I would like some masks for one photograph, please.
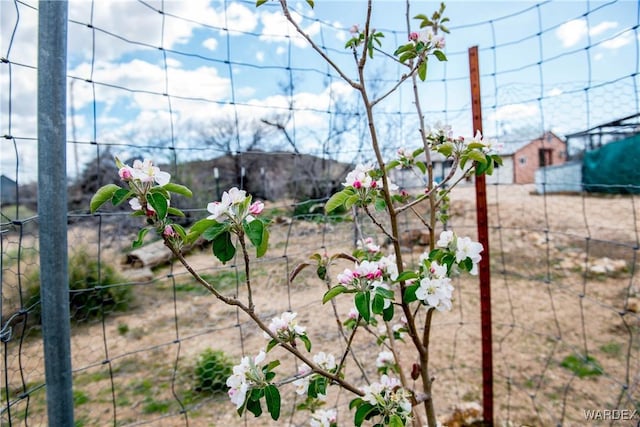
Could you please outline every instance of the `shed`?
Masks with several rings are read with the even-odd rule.
[[[487,177],[487,183],[514,184],[530,184],[535,182],[535,172],[540,168],[548,166],[564,164],[567,159],[567,149],[566,142],[553,133],[549,131],[538,138],[524,142],[519,142],[505,143],[503,151],[500,153],[504,164],[498,168],[493,175]]]

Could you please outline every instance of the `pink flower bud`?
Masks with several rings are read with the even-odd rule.
[[[411,32],[409,35],[409,40],[414,41],[418,40],[419,36],[417,32]]]
[[[121,168],[120,168],[118,172],[119,175],[122,180],[126,181],[132,178],[132,173],[129,167],[125,166]]]
[[[166,225],[163,231],[163,235],[166,237],[174,237],[177,235],[172,226],[170,225]]]
[[[264,207],[264,203],[260,201],[255,201],[257,202],[252,203],[249,208],[249,212],[253,215],[258,215],[263,211]]]
[[[353,187],[357,189],[360,189],[362,187],[362,183],[361,182],[356,180],[356,181],[353,182]]]
[[[359,28],[357,24],[353,24],[355,25],[352,25],[349,31],[350,33],[354,35],[359,33]]]

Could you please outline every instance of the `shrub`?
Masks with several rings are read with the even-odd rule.
[[[124,281],[112,265],[103,261],[99,262],[95,257],[91,257],[86,250],[78,249],[68,260],[70,318],[74,321],[81,322],[114,311],[123,311],[127,309],[132,301],[133,295],[130,287],[118,286]],[[36,323],[41,324],[40,283],[40,275],[37,271],[27,277],[27,306],[32,308],[30,312],[34,317]]]
[[[561,363],[561,366],[571,371],[580,378],[585,378],[585,377],[602,375],[603,371],[603,368],[595,358],[587,355],[586,357],[578,354],[572,354],[565,357]]]
[[[228,377],[232,374],[233,364],[224,352],[219,350],[213,350],[209,348],[201,353],[196,364],[195,371],[196,391],[213,393],[222,392],[227,390],[226,381]]]
[[[293,217],[314,221],[320,221],[327,219],[336,222],[340,222],[346,218],[344,218],[347,212],[345,208],[341,206],[337,208],[327,217],[324,208],[325,200],[311,199],[296,203],[294,207]]]

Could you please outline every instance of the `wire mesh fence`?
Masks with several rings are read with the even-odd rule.
[[[357,222],[325,215],[321,206],[355,163],[372,159],[363,112],[332,69],[302,54],[296,36],[245,26],[254,2],[226,1],[191,9],[188,2],[130,2],[107,5],[100,2],[70,2],[69,19],[67,167],[70,178],[68,189],[68,252],[74,418],[77,425],[145,425],[276,424],[264,419],[238,418],[226,395],[225,377],[242,355],[253,354],[265,344],[261,332],[236,310],[219,304],[151,239],[141,252],[130,249],[140,223],[123,208],[89,214],[89,199],[99,186],[118,180],[113,158],[153,157],[176,181],[194,188],[195,198],[175,198],[175,205],[186,212],[184,226],[207,215],[205,205],[236,185],[267,201],[265,214],[272,219],[272,238],[267,256],[254,261],[257,309],[265,321],[287,309],[298,313],[319,351],[331,351],[344,345],[330,305],[319,304],[327,287],[309,268],[289,282],[289,273],[313,253],[352,251],[359,233],[374,235],[373,228],[363,217]],[[484,131],[504,143],[504,164],[489,181],[488,196],[492,289],[495,422],[500,424],[581,425],[596,419],[638,421],[640,376],[638,254],[640,242],[637,195],[640,182],[625,186],[624,195],[584,191],[579,184],[569,192],[538,191],[575,183],[575,178],[544,173],[525,183],[517,182],[515,171],[558,165],[543,154],[554,145],[543,135],[566,136],[640,113],[638,42],[640,11],[634,2],[576,3],[569,14],[559,14],[560,2],[542,2],[452,28],[445,64],[431,66],[427,83],[429,124],[448,123],[461,133],[472,133],[466,45],[455,45],[454,38],[479,44]],[[26,1],[5,1],[2,6],[2,214],[0,243],[2,254],[2,423],[9,425],[47,425],[39,260],[40,252],[35,116],[36,45],[24,41],[35,40],[39,4]],[[482,395],[479,294],[474,280],[457,279],[454,311],[434,317],[433,341],[434,397],[442,417],[466,411],[477,418]],[[244,269],[238,259],[223,265],[215,260],[207,244],[190,247],[188,258],[198,273],[224,293],[243,295]],[[415,118],[403,90],[376,109],[376,118],[386,124],[386,156],[411,143]],[[473,186],[466,182],[452,192],[448,225],[462,234],[474,235],[477,227]],[[327,53],[346,63],[350,54],[333,40],[336,33],[349,33],[347,28],[300,11],[301,25],[313,31]],[[422,224],[409,215],[401,220],[408,262],[415,262],[425,249],[418,234]],[[300,401],[292,385],[284,386],[283,420],[290,425],[306,425],[306,416],[293,410]],[[585,140],[569,138],[564,146],[561,163],[579,162]],[[377,68],[371,80],[382,88],[395,82],[398,67]],[[327,404],[340,409],[340,424],[350,424],[347,396],[330,394]],[[396,45],[407,38],[405,32],[382,21],[380,27]],[[562,45],[555,37],[568,26],[584,38]],[[363,339],[354,346],[354,356],[365,358],[378,351]],[[634,46],[635,57],[605,56],[616,46]],[[279,42],[280,54],[269,59],[259,46]],[[250,92],[245,78],[278,84]],[[423,186],[402,175],[398,184],[417,193]],[[637,122],[620,134],[609,133],[604,140],[637,134]],[[186,42],[195,33],[204,34],[201,46]],[[351,307],[340,304],[334,308],[343,319]],[[294,360],[283,358],[283,369],[297,370]],[[266,9],[260,19],[275,16],[275,9]]]

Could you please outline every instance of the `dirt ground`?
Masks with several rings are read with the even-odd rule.
[[[501,426],[589,425],[584,412],[613,409],[640,410],[640,321],[637,313],[640,215],[636,196],[535,195],[531,186],[490,186],[487,190],[490,240],[491,280],[494,421]],[[72,358],[77,425],[227,426],[232,425],[308,425],[308,413],[292,411],[300,402],[291,385],[282,387],[283,403],[281,421],[271,422],[266,414],[259,419],[238,417],[224,393],[206,397],[194,392],[194,366],[199,354],[207,348],[224,351],[236,364],[243,354],[255,354],[267,344],[260,331],[242,314],[197,288],[183,268],[176,264],[153,270],[153,277],[132,283],[136,300],[131,310],[72,328]],[[320,303],[327,286],[314,275],[314,268],[306,268],[290,285],[287,278],[290,272],[313,253],[351,252],[355,233],[351,223],[321,224],[299,220],[273,224],[269,253],[251,265],[256,312],[266,321],[286,310],[297,311],[300,323],[306,327],[313,344],[312,354],[321,351],[341,355],[345,347],[331,304]],[[455,279],[456,296],[452,312],[435,314],[431,336],[431,373],[435,380],[433,393],[439,418],[453,427],[452,414],[467,410],[467,423],[479,418],[483,396],[479,290],[476,276]],[[11,342],[5,347],[11,389],[15,394],[20,366],[28,389],[36,389],[43,376],[41,343],[36,330],[31,338]],[[199,273],[220,281],[225,278],[223,293],[246,298],[245,286],[234,278],[243,275],[243,264],[220,265],[207,250],[189,255],[188,261]],[[465,185],[452,193],[450,227],[460,235],[476,236],[475,188]],[[359,333],[347,361],[346,377],[359,387],[377,376],[370,367],[364,373],[355,366],[356,359],[371,367],[379,350],[370,333]],[[11,409],[14,421],[28,415],[28,426],[45,425],[44,388],[39,389]],[[352,414],[347,407],[352,396],[336,390],[329,393],[326,406],[338,408],[340,425],[352,425]],[[590,355],[601,368],[594,376],[564,366],[572,355]],[[278,380],[296,372],[296,362],[276,347],[268,356],[281,359]],[[416,353],[409,341],[398,343],[404,369],[410,369]],[[112,242],[102,255],[119,262],[126,237]],[[353,304],[349,297],[337,298],[336,311],[343,320]],[[415,262],[425,247],[417,244],[406,249],[405,263]],[[419,224],[408,216],[400,221],[404,231],[416,229]],[[341,260],[329,272],[333,277],[349,264]],[[373,234],[373,225],[367,224],[363,232]],[[637,418],[618,425],[636,425]],[[76,233],[91,242],[81,230]]]

